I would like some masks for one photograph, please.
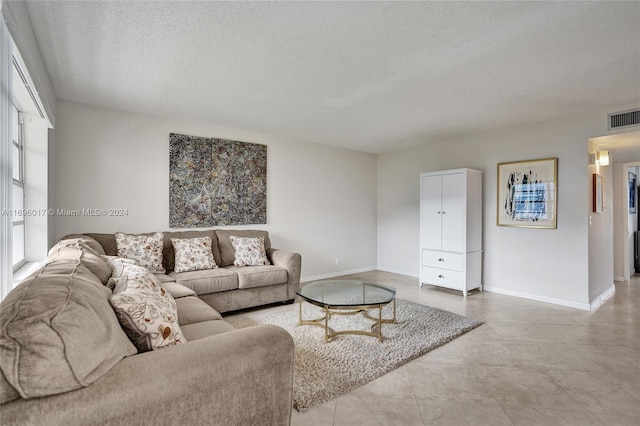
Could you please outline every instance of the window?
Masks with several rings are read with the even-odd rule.
[[[13,106],[12,142],[13,196],[12,212],[13,238],[13,270],[18,269],[21,265],[25,263],[25,217],[23,213],[25,205],[24,200],[24,169],[23,124],[22,115],[15,106]]]

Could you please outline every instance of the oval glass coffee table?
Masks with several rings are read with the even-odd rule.
[[[395,289],[387,286],[355,280],[334,280],[332,281],[317,281],[304,286],[296,294],[300,296],[299,307],[299,325],[311,325],[323,327],[325,332],[324,337],[325,344],[336,336],[346,334],[356,334],[377,337],[379,341],[383,342],[382,323],[396,323]],[[329,321],[332,315],[354,315],[360,313],[365,317],[375,322],[370,331],[360,330],[346,330],[336,331],[329,327]],[[303,300],[323,309],[323,316],[315,319],[302,319],[302,304]],[[393,318],[382,318],[382,310],[388,303],[393,303]],[[377,316],[370,316],[367,310],[378,309]]]

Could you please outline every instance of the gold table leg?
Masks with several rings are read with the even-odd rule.
[[[324,341],[326,344],[329,340],[329,330],[328,323],[329,315],[329,311],[326,307],[323,309],[324,313],[324,330],[325,334],[324,335]]]
[[[300,299],[299,306],[299,318],[298,325],[312,325],[324,328],[324,342],[327,343],[334,337],[344,334],[349,334],[364,335],[378,338],[381,343],[384,339],[382,332],[382,324],[396,324],[396,303],[395,299],[392,300],[393,306],[393,314],[392,318],[382,318],[382,309],[389,303],[380,305],[368,306],[355,306],[351,308],[342,310],[334,309],[332,310],[326,306],[322,307],[323,313],[322,317],[310,320],[306,320],[302,318],[302,299]],[[360,313],[366,318],[375,322],[371,327],[372,331],[370,332],[359,330],[346,330],[336,331],[329,327],[328,322],[331,315],[354,315]],[[371,309],[378,309],[378,317],[373,317],[366,313]],[[377,333],[372,330],[377,327]]]

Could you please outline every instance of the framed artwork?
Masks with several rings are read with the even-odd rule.
[[[595,173],[593,175],[593,207],[592,211],[596,213],[603,213],[603,177]]]
[[[557,229],[557,158],[501,163],[497,165],[497,225],[500,226]]]
[[[169,227],[174,228],[207,227],[225,225],[265,224],[267,208],[267,146],[258,144],[215,138],[207,138],[171,133],[169,137]]]
[[[637,197],[636,199],[637,178],[636,174],[632,173],[633,172],[628,172],[628,176],[629,198],[629,214],[636,214],[636,207]]]

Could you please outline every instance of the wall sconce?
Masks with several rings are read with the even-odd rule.
[[[597,159],[600,166],[608,166],[609,164],[609,152],[606,150],[602,150],[604,151],[599,151],[597,154]]]

